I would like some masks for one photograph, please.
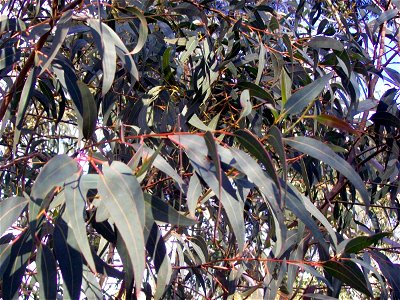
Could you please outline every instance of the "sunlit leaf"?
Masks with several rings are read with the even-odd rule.
[[[100,175],[100,180],[98,184],[98,189],[101,199],[108,211],[126,245],[130,245],[127,250],[134,270],[134,276],[136,280],[136,285],[139,285],[145,268],[145,251],[144,253],[145,244],[143,234],[143,228],[145,221],[145,204],[141,188],[136,178],[132,173],[131,169],[126,165],[120,162],[113,162],[111,166],[103,165],[103,169],[104,175]]]
[[[29,200],[23,197],[15,196],[4,199],[0,201],[0,235],[4,234],[4,233],[18,218],[27,205]]]
[[[308,85],[302,88],[290,96],[286,103],[284,107],[286,114],[291,115],[300,113],[302,110],[318,96],[319,96],[326,86],[333,75],[331,73],[317,79]]]

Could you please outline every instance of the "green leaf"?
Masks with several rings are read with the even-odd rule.
[[[287,179],[287,169],[286,154],[283,142],[283,139],[282,134],[278,127],[277,128],[275,125],[271,126],[268,132],[268,142],[273,148],[280,161],[280,165],[283,171],[284,180],[286,183]]]
[[[373,297],[368,287],[363,274],[357,265],[353,261],[346,260],[336,261],[330,260],[323,263],[324,270],[344,283],[357,290],[363,293],[369,297]]]
[[[18,218],[27,205],[29,200],[23,197],[18,196],[14,196],[2,200],[0,203],[0,236],[15,222],[16,222]]]
[[[86,223],[84,219],[86,196],[88,189],[84,189],[81,179],[82,178],[79,173],[75,173],[69,180],[65,182],[65,188],[64,192],[65,196],[65,215],[69,226],[72,230],[74,234],[75,239],[83,255],[92,271],[96,271],[95,263],[93,259],[91,250],[89,242],[87,236]]]
[[[327,74],[322,77],[317,79],[310,84],[304,87],[293,94],[287,101],[284,108],[287,115],[291,115],[300,113],[307,105],[311,102],[323,91],[325,87],[328,83],[332,76],[332,74]]]
[[[310,116],[310,117],[315,119],[316,120],[320,123],[327,126],[339,129],[346,132],[353,134],[358,134],[357,130],[354,129],[349,123],[342,119],[340,119],[332,115],[322,114],[314,116]]]
[[[84,138],[89,139],[91,138],[96,128],[97,115],[98,113],[97,109],[97,105],[93,95],[90,91],[87,85],[80,81],[78,81],[77,84],[79,88],[81,94],[82,100],[82,130]]]
[[[127,246],[127,251],[134,270],[134,274],[136,285],[138,289],[142,281],[143,272],[145,268],[145,243],[143,233],[143,229],[145,222],[145,204],[141,188],[136,178],[132,173],[131,169],[126,165],[120,162],[115,161],[109,166],[103,164],[103,169],[104,175],[100,175],[100,179],[98,185],[98,189],[101,200],[105,205],[121,236]]]
[[[69,62],[62,59],[58,59],[57,56],[53,61],[52,68],[64,90],[68,93],[70,97],[73,101],[75,108],[81,117],[82,115],[82,97],[77,83],[78,79],[76,75],[75,71],[73,67]]]
[[[287,100],[291,95],[291,89],[292,83],[291,79],[288,75],[284,67],[282,69],[280,77],[281,92],[282,102],[282,106],[284,107],[287,101]]]
[[[214,140],[214,137],[210,131],[207,131],[204,137],[208,151],[208,154],[211,158],[214,165],[216,169],[216,174],[219,185],[218,194],[219,199],[221,197],[222,187],[222,174],[221,163],[217,148],[217,146]]]
[[[391,113],[382,111],[378,112],[377,112],[370,117],[371,121],[378,125],[391,126],[395,127],[400,128],[400,119]]]
[[[141,148],[142,153],[142,157],[145,161],[149,160],[149,157],[154,157],[151,161],[153,166],[166,174],[176,181],[177,185],[178,184],[181,189],[184,183],[182,179],[172,166],[159,154],[161,147],[158,149],[156,151],[150,148],[145,145],[135,144],[133,144],[133,148],[137,151]]]
[[[107,29],[107,25],[103,23],[99,20],[95,20],[91,19],[88,23],[92,30],[92,33],[96,44],[99,50],[102,63],[103,74],[102,83],[102,97],[104,97],[110,89],[113,83],[115,77],[116,65],[116,59],[117,57],[116,50],[112,35],[110,34],[110,30]]]
[[[265,66],[266,56],[266,52],[264,44],[261,39],[259,42],[260,48],[260,52],[259,52],[257,77],[256,76],[255,84],[259,85]]]
[[[250,93],[248,89],[244,90],[243,90],[240,97],[240,102],[242,109],[239,118],[239,120],[247,116],[251,113],[252,109],[252,104],[250,100]]]
[[[394,9],[389,9],[385,11],[381,12],[380,16],[375,20],[374,25],[372,32],[375,33],[378,28],[379,27],[384,23],[394,18],[399,14],[399,10],[396,8]]]
[[[339,51],[344,51],[344,47],[342,43],[339,41],[333,38],[324,36],[316,36],[309,41],[308,45],[313,48],[316,49],[326,48]]]
[[[15,47],[5,47],[7,48],[0,49],[0,71],[2,71],[7,68],[9,68],[11,69],[13,64],[20,59],[21,53],[21,51],[16,49]]]
[[[78,246],[71,229],[63,219],[61,216],[56,220],[53,237],[55,256],[61,271],[64,285],[63,289],[64,293],[63,295],[65,299],[79,299],[80,297],[82,280],[83,264],[82,258]]]
[[[274,181],[279,191],[280,191],[280,182],[271,158],[269,154],[264,147],[257,137],[252,134],[249,130],[245,129],[246,130],[236,130],[235,135],[238,139],[241,145],[253,155],[262,163],[269,175]]]
[[[204,179],[217,196],[220,190],[220,182],[222,184],[221,196],[220,200],[224,208],[238,243],[239,251],[242,252],[244,245],[244,237],[245,231],[243,213],[243,203],[237,197],[236,192],[233,188],[227,176],[223,172],[221,175],[221,181],[219,182],[217,176],[215,167],[208,158],[207,147],[204,139],[196,136],[179,136],[170,135],[169,139],[185,148],[185,151],[190,160],[191,164],[198,175]]]
[[[20,136],[21,131],[25,114],[27,108],[36,84],[37,69],[33,68],[28,75],[23,88],[21,94],[19,101],[16,122],[16,126],[14,134],[13,145],[13,152],[16,153],[16,148],[19,142]]]
[[[17,299],[17,293],[22,281],[25,271],[27,265],[32,253],[33,247],[33,240],[31,235],[28,229],[19,235],[16,240],[13,241],[9,255],[9,261],[7,266],[2,277],[3,282],[2,283],[4,288],[2,290],[3,294],[2,295],[4,300],[13,299]]]
[[[139,31],[139,35],[137,43],[135,47],[130,53],[131,54],[135,54],[139,52],[143,47],[147,39],[148,35],[148,27],[146,19],[142,11],[140,11],[137,7],[133,6],[128,6],[123,8],[117,7],[119,10],[130,15],[132,14],[136,16],[140,21]]]
[[[57,299],[57,268],[56,261],[52,252],[49,247],[43,244],[40,244],[37,251],[37,258],[36,265],[37,263],[39,290],[39,297],[42,299]]]
[[[157,299],[161,298],[167,285],[168,285],[172,274],[172,269],[171,262],[169,258],[164,240],[158,227],[156,223],[151,218],[146,218],[146,224],[144,233],[146,242],[146,247],[148,254],[152,259],[154,263],[155,270],[157,274],[157,284],[155,293],[154,298]]]
[[[146,217],[156,221],[178,226],[180,227],[185,226],[191,226],[197,223],[196,219],[189,218],[180,213],[168,204],[162,200],[155,196],[146,193],[144,194],[145,202]]]
[[[299,151],[309,155],[327,164],[331,167],[339,172],[349,180],[359,192],[364,204],[368,207],[370,203],[369,198],[369,194],[367,190],[363,181],[353,167],[346,161],[335,153],[333,150],[323,143],[317,140],[311,138],[305,137],[295,137],[290,139],[286,138],[284,139],[285,143]]]
[[[180,60],[182,64],[185,64],[186,62],[192,54],[198,45],[199,43],[199,38],[195,35],[193,36],[192,36],[187,40],[186,47],[185,51],[181,54]]]
[[[237,87],[241,89],[242,90],[248,89],[250,91],[250,95],[265,100],[270,103],[270,104],[275,105],[275,102],[272,96],[265,90],[259,86],[253,83],[249,82],[241,82],[237,84]]]
[[[283,213],[281,207],[279,191],[273,180],[265,174],[265,173],[255,160],[251,158],[248,154],[238,149],[232,148],[230,150],[234,159],[231,166],[239,170],[249,178],[249,180],[253,182],[264,196],[264,198],[271,207],[275,223],[277,234],[277,244],[276,248],[277,250],[276,255],[281,252],[286,236],[287,229],[285,225]]]
[[[117,55],[121,60],[126,68],[132,75],[136,80],[139,80],[139,74],[135,63],[131,55],[125,45],[122,41],[118,34],[107,25],[101,22],[101,28],[100,25],[99,20],[95,19],[89,19],[87,22],[90,27],[99,33],[103,30],[103,31],[107,31],[107,36],[109,36],[116,48]]]
[[[57,23],[57,24],[54,36],[52,40],[51,47],[46,60],[41,69],[40,75],[47,70],[51,63],[58,53],[68,33],[71,23],[73,10],[68,10],[62,14],[61,17]]]
[[[54,186],[61,185],[67,179],[79,171],[77,163],[71,158],[64,154],[53,157],[42,169],[32,187],[30,196],[31,200],[29,204],[29,215],[32,231],[35,231],[36,223],[41,216],[42,210],[46,209],[49,204],[51,199],[45,197],[53,190]]]
[[[360,236],[350,239],[345,240],[339,245],[343,253],[357,253],[372,245],[373,244],[375,244],[380,240],[385,237],[391,235],[388,233],[379,233],[369,236]]]
[[[198,201],[201,195],[202,191],[202,186],[200,181],[197,175],[193,174],[190,179],[187,194],[187,202],[188,210],[191,216],[194,216],[197,207]]]

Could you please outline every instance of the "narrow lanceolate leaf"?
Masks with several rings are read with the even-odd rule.
[[[82,183],[80,174],[76,172],[65,184],[65,188],[64,192],[65,196],[65,211],[66,219],[70,228],[72,228],[73,233],[79,247],[91,270],[95,271],[96,269],[87,235],[86,224],[84,219],[86,195],[88,190],[84,188]]]
[[[382,111],[373,114],[370,119],[377,125],[390,126],[400,128],[400,119],[391,113]]]
[[[252,109],[252,104],[250,100],[250,92],[247,88],[246,90],[242,91],[240,98],[240,102],[242,109],[239,118],[239,120],[247,116],[251,113]]]
[[[40,73],[41,74],[49,67],[51,63],[58,53],[58,52],[62,45],[68,33],[70,26],[72,18],[72,14],[73,10],[69,10],[65,12],[64,12],[59,20],[57,24],[57,26],[51,45],[47,60],[45,62]]]
[[[71,158],[64,154],[53,157],[43,168],[36,179],[35,183],[33,184],[30,196],[31,200],[29,204],[29,215],[32,228],[35,228],[37,220],[40,216],[41,211],[47,207],[50,201],[46,197],[47,195],[55,186],[60,185],[67,179],[79,171],[77,163]]]
[[[0,202],[0,236],[4,234],[4,233],[13,223],[17,221],[18,218],[28,203],[28,201],[25,197],[16,196],[10,197],[5,199]]]
[[[208,159],[207,154],[208,156],[207,146],[204,139],[200,137],[189,136],[183,137],[172,135],[168,137],[174,142],[184,147],[192,165],[197,174],[204,179],[216,195],[218,195],[220,190],[220,183],[221,185],[221,196],[219,200],[224,208],[234,233],[237,240],[239,251],[243,251],[244,244],[245,230],[243,214],[243,203],[237,197],[236,192],[225,173],[222,173],[219,181],[214,164]]]
[[[255,82],[255,84],[259,84],[264,70],[266,57],[266,52],[264,44],[261,39],[260,42],[260,47],[259,58],[257,76]]]
[[[182,54],[180,58],[180,60],[183,64],[187,61],[198,45],[199,41],[199,39],[196,35],[189,38],[186,44],[186,49]]]
[[[2,283],[4,287],[2,291],[3,293],[2,295],[4,300],[13,299],[18,299],[17,293],[22,281],[28,261],[31,255],[33,246],[33,240],[31,235],[28,229],[21,233],[16,240],[12,243],[11,250],[9,253],[9,261],[7,266],[2,277],[3,282]]]
[[[273,126],[271,126],[268,132],[268,142],[273,148],[280,161],[280,165],[283,171],[283,175],[286,183],[287,175],[287,169],[286,154],[283,142],[283,139],[282,134],[278,127],[277,128],[274,124]]]
[[[285,143],[299,151],[309,155],[327,164],[331,167],[339,172],[349,180],[359,192],[364,203],[368,207],[370,202],[369,199],[369,194],[362,179],[361,179],[359,175],[349,163],[335,153],[333,150],[323,143],[317,140],[311,138],[305,137],[295,137],[290,139],[286,138],[284,139]]]
[[[148,27],[146,19],[142,11],[140,11],[137,7],[133,6],[126,6],[128,7],[121,8],[117,7],[117,9],[121,10],[123,12],[128,14],[129,15],[133,14],[134,15],[140,20],[139,30],[139,34],[136,46],[135,47],[130,53],[131,54],[135,54],[139,52],[143,47],[147,39],[148,33]]]
[[[64,285],[64,299],[79,299],[81,290],[83,266],[83,263],[79,248],[73,234],[72,230],[60,216],[55,224],[54,235],[54,249],[56,258],[62,274]]]
[[[393,298],[395,299],[399,299],[400,297],[400,275],[399,277],[400,269],[400,265],[392,263],[390,259],[385,255],[375,250],[372,250],[369,252],[372,258],[376,261],[379,266],[379,268],[383,275],[386,279],[390,287],[392,288],[393,292]]]
[[[368,288],[365,278],[362,272],[357,265],[353,262],[348,260],[338,261],[334,261],[330,260],[323,263],[324,270],[333,276],[340,280],[345,284],[347,284],[351,287],[363,293],[369,297],[372,297],[372,295]]]
[[[242,146],[258,159],[262,163],[269,175],[274,181],[280,193],[280,182],[271,158],[267,151],[255,135],[252,134],[249,130],[245,129],[246,130],[239,130],[235,132],[235,135],[238,139]]]
[[[292,95],[290,97],[287,101],[286,105],[284,107],[286,114],[291,115],[299,113],[320,94],[328,83],[332,76],[332,74],[327,74],[320,78],[319,78],[308,85],[299,90]]]
[[[95,20],[91,19],[88,23],[92,30],[93,36],[96,44],[99,50],[100,55],[102,63],[103,72],[102,85],[102,98],[109,91],[113,83],[115,77],[116,65],[116,60],[117,56],[114,42],[109,30],[106,29],[106,25],[99,20]]]
[[[153,166],[166,174],[176,181],[177,185],[178,184],[181,189],[184,183],[182,179],[176,171],[171,166],[162,156],[158,154],[159,150],[156,151],[146,146],[147,145],[134,144],[133,147],[138,153],[139,149],[141,151],[142,159],[146,160],[150,157],[154,157],[152,156],[155,155],[153,161],[152,159],[152,164]]]
[[[342,246],[344,254],[345,253],[357,253],[372,245],[377,243],[380,240],[385,237],[391,235],[388,233],[379,233],[369,236],[360,236],[350,239],[343,241],[340,246]]]
[[[358,134],[357,130],[354,129],[349,123],[342,119],[340,119],[332,115],[322,114],[321,115],[311,116],[311,117],[315,119],[320,123],[324,125],[344,131],[353,134]]]
[[[95,19],[89,19],[87,22],[90,27],[101,36],[104,35],[99,33],[107,31],[107,35],[110,39],[110,46],[111,41],[116,48],[116,52],[118,57],[120,58],[123,63],[125,67],[132,75],[136,80],[139,80],[139,74],[132,56],[129,52],[125,45],[120,38],[117,33],[113,30],[107,25],[102,22],[100,26],[99,20]],[[115,68],[114,70],[113,72],[115,72]]]
[[[202,190],[202,186],[197,174],[193,174],[190,179],[187,194],[187,202],[188,210],[191,216],[194,216],[199,198],[201,196]]]
[[[93,95],[90,91],[87,85],[82,82],[78,81],[77,83],[81,94],[82,100],[82,130],[84,138],[90,139],[94,132],[96,128],[97,114],[97,105]]]
[[[157,225],[153,220],[146,218],[146,224],[144,233],[146,242],[146,248],[148,252],[148,255],[152,258],[157,276],[157,284],[156,291],[154,297],[155,299],[159,299],[162,296],[166,286],[169,282],[172,274],[172,270],[171,263],[169,258],[164,240],[159,229]]]
[[[214,137],[210,131],[207,131],[205,135],[204,134],[204,139],[206,143],[208,151],[208,155],[211,157],[212,161],[213,162],[216,169],[216,173],[219,184],[219,187],[218,196],[221,197],[222,181],[222,174],[221,163],[218,152],[216,144],[214,140]]]
[[[98,190],[102,201],[105,205],[121,236],[125,243],[134,272],[135,281],[138,289],[141,283],[144,269],[145,269],[145,245],[143,233],[143,229],[145,222],[145,205],[142,190],[136,178],[132,173],[131,169],[126,165],[120,162],[113,162],[111,166],[105,165],[103,167],[104,174],[100,176]]]
[[[17,61],[18,61],[21,55],[21,51],[13,47],[5,47],[7,48],[0,49],[0,71],[1,71],[6,68],[12,68],[13,64]]]
[[[37,261],[36,261],[38,273],[39,295],[40,299],[57,299],[57,267],[55,259],[53,253],[48,246],[42,244],[38,247],[37,254]]]
[[[309,41],[309,46],[315,49],[327,48],[330,49],[339,51],[343,51],[345,49],[344,48],[343,44],[339,41],[333,38],[324,36],[316,36]]]
[[[145,193],[145,201],[146,219],[150,218],[151,219],[156,221],[178,226],[191,226],[196,224],[196,220],[187,217],[183,215],[176,210],[165,202],[157,197],[156,196]]]
[[[13,153],[16,153],[16,148],[19,141],[21,131],[25,114],[27,108],[36,84],[37,68],[32,68],[26,80],[23,88],[21,94],[19,102],[18,107],[16,122],[16,128],[14,133],[13,146]]]

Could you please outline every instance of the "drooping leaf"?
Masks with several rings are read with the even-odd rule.
[[[27,205],[29,200],[23,197],[15,196],[4,199],[0,201],[0,235],[3,235],[4,233],[18,218]]]
[[[327,126],[339,129],[340,130],[353,134],[358,134],[357,130],[354,129],[349,123],[342,119],[340,119],[332,115],[322,114],[314,116],[310,116],[315,119],[320,123]]]
[[[362,272],[358,266],[354,262],[347,260],[336,261],[330,260],[323,263],[324,270],[344,283],[368,296],[368,297],[372,297],[372,295],[368,288],[365,278]]]
[[[308,85],[299,90],[290,96],[285,105],[284,109],[286,114],[291,115],[300,113],[306,106],[310,103],[323,91],[325,87],[328,83],[332,76],[332,74],[327,74],[322,77],[317,79]]]
[[[21,55],[21,51],[13,47],[5,47],[7,48],[0,49],[0,71],[2,71],[7,68],[11,69],[13,64],[17,61],[18,61]]]
[[[375,244],[384,237],[391,235],[388,233],[379,233],[369,236],[359,236],[351,239],[345,240],[340,244],[340,247],[344,254],[345,253],[357,253],[372,245],[373,244]]]
[[[2,290],[3,293],[2,296],[4,300],[13,299],[18,298],[17,293],[22,281],[25,271],[28,262],[32,252],[33,248],[33,240],[31,235],[29,229],[22,232],[12,244],[10,253],[8,251],[8,263],[7,267],[4,271],[2,278],[3,282],[2,283],[4,288]]]
[[[43,209],[46,209],[51,199],[47,198],[46,197],[55,186],[60,185],[67,179],[79,171],[77,164],[73,159],[64,154],[53,157],[43,168],[37,177],[32,187],[30,196],[31,200],[29,204],[29,213],[31,228],[36,228],[36,223],[40,217]]]
[[[262,41],[261,40],[259,41],[260,47],[259,56],[258,67],[257,76],[255,82],[255,84],[259,85],[265,66],[266,56],[266,52],[265,47]]]
[[[100,176],[100,180],[98,184],[98,190],[103,203],[104,203],[122,238],[128,247],[127,249],[134,272],[135,281],[138,288],[140,284],[145,266],[145,251],[144,253],[145,244],[143,234],[143,228],[145,221],[145,204],[141,188],[136,178],[132,173],[131,169],[126,165],[120,162],[115,161],[109,166],[103,164],[103,170],[104,174]]]
[[[287,175],[287,166],[285,149],[284,147],[282,134],[280,130],[274,125],[275,126],[271,126],[268,132],[269,136],[268,137],[268,141],[271,145],[275,151],[280,161],[280,165],[283,171],[283,176],[286,183]]]
[[[199,39],[197,36],[193,36],[189,38],[186,43],[186,48],[184,52],[182,54],[180,58],[181,63],[185,63],[189,58],[192,54],[198,45],[199,41]]]
[[[88,21],[89,26],[91,27],[95,42],[99,50],[101,58],[102,64],[103,75],[102,82],[102,97],[104,97],[110,89],[113,83],[115,77],[116,65],[116,61],[117,55],[115,45],[112,37],[109,30],[105,27],[108,26],[100,21],[102,20],[94,20],[92,19]]]
[[[49,53],[47,58],[45,62],[41,68],[42,69],[40,73],[41,74],[48,69],[48,68],[58,53],[68,33],[71,23],[73,10],[68,10],[62,14],[58,22],[57,21],[57,26],[54,35]]]
[[[400,128],[400,119],[388,112],[380,111],[381,112],[377,112],[370,117],[371,121],[378,125],[391,126],[395,127]]]
[[[157,221],[173,225],[180,226],[191,226],[196,224],[196,219],[189,218],[180,213],[171,206],[162,200],[155,196],[145,193],[144,196],[145,200],[145,204],[146,216],[151,219]]]
[[[64,285],[64,297],[68,299],[79,299],[81,290],[82,281],[83,263],[79,248],[73,234],[72,230],[63,219],[62,217],[59,217],[55,225],[53,236],[55,256],[61,271]]]
[[[308,44],[311,47],[315,49],[326,48],[339,51],[343,51],[344,47],[342,43],[336,39],[330,37],[324,36],[316,36],[311,39]]]
[[[389,9],[385,11],[382,11],[379,17],[375,20],[373,29],[371,31],[375,33],[376,31],[383,23],[388,21],[392,19],[398,15],[399,13],[398,7],[394,9]]]
[[[217,196],[218,196],[220,184],[216,172],[215,166],[211,163],[207,157],[208,151],[204,152],[207,148],[204,139],[201,139],[202,147],[192,143],[190,139],[182,139],[178,136],[170,135],[172,136],[168,136],[172,141],[184,147],[194,169],[198,174],[201,177],[207,181],[207,183]],[[244,248],[244,234],[245,232],[243,216],[243,205],[237,197],[235,192],[225,173],[221,173],[221,185],[222,187],[220,200],[225,210],[238,243],[239,252]]]
[[[72,230],[76,241],[78,246],[89,266],[93,271],[96,270],[95,263],[93,259],[91,250],[87,236],[87,232],[86,225],[84,218],[87,189],[85,189],[82,183],[80,174],[76,173],[68,179],[65,183],[65,215],[69,226]]]
[[[142,11],[140,11],[137,7],[133,6],[129,6],[122,8],[119,7],[117,8],[123,12],[125,12],[129,15],[133,14],[134,15],[140,20],[139,30],[139,34],[136,46],[135,47],[130,53],[131,54],[135,54],[139,52],[143,47],[144,46],[148,36],[148,27],[146,19]]]
[[[97,105],[93,95],[89,89],[87,85],[82,82],[78,81],[77,83],[81,94],[82,102],[82,130],[84,138],[90,139],[94,132],[96,128],[97,115],[98,113],[97,109]]]
[[[21,96],[19,101],[16,122],[16,128],[14,133],[13,148],[14,153],[16,152],[16,148],[19,142],[23,122],[27,108],[36,84],[37,69],[33,68],[28,75],[21,93]]]
[[[284,139],[285,143],[299,151],[307,154],[327,164],[331,167],[335,169],[348,179],[354,186],[358,190],[360,194],[364,204],[368,206],[370,202],[369,199],[369,194],[366,188],[364,183],[359,175],[349,163],[339,156],[331,149],[326,145],[318,140],[306,137],[295,137],[290,139],[286,138]]]
[[[37,264],[39,288],[39,297],[43,299],[56,299],[57,293],[57,268],[56,261],[54,257],[53,253],[48,246],[42,244],[38,247],[37,254]]]
[[[398,276],[400,271],[400,265],[392,263],[390,259],[385,255],[377,251],[373,250],[369,252],[371,256],[377,263],[383,275],[386,279],[393,291],[393,297],[397,300],[400,296],[400,277]]]
[[[187,200],[188,210],[191,216],[194,216],[197,206],[200,195],[201,197],[202,190],[202,186],[200,181],[197,175],[193,174],[190,179],[187,194]]]
[[[253,107],[251,102],[250,99],[250,93],[248,89],[244,90],[243,90],[240,97],[240,102],[242,109],[239,118],[239,120],[247,116],[251,113]]]
[[[242,146],[258,159],[262,163],[269,175],[274,181],[279,191],[280,191],[280,183],[274,166],[271,158],[268,152],[257,138],[257,137],[252,134],[249,130],[243,129],[245,130],[239,130],[235,132],[235,135],[238,139]]]

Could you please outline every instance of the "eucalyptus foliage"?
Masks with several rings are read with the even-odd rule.
[[[0,117],[1,121],[0,210],[0,296],[4,299],[18,298],[71,299],[135,298],[142,294],[155,299],[303,299],[361,298],[400,299],[399,239],[400,115],[398,104],[400,35],[399,17],[400,1],[180,1],[169,1],[5,0],[0,7]]]

